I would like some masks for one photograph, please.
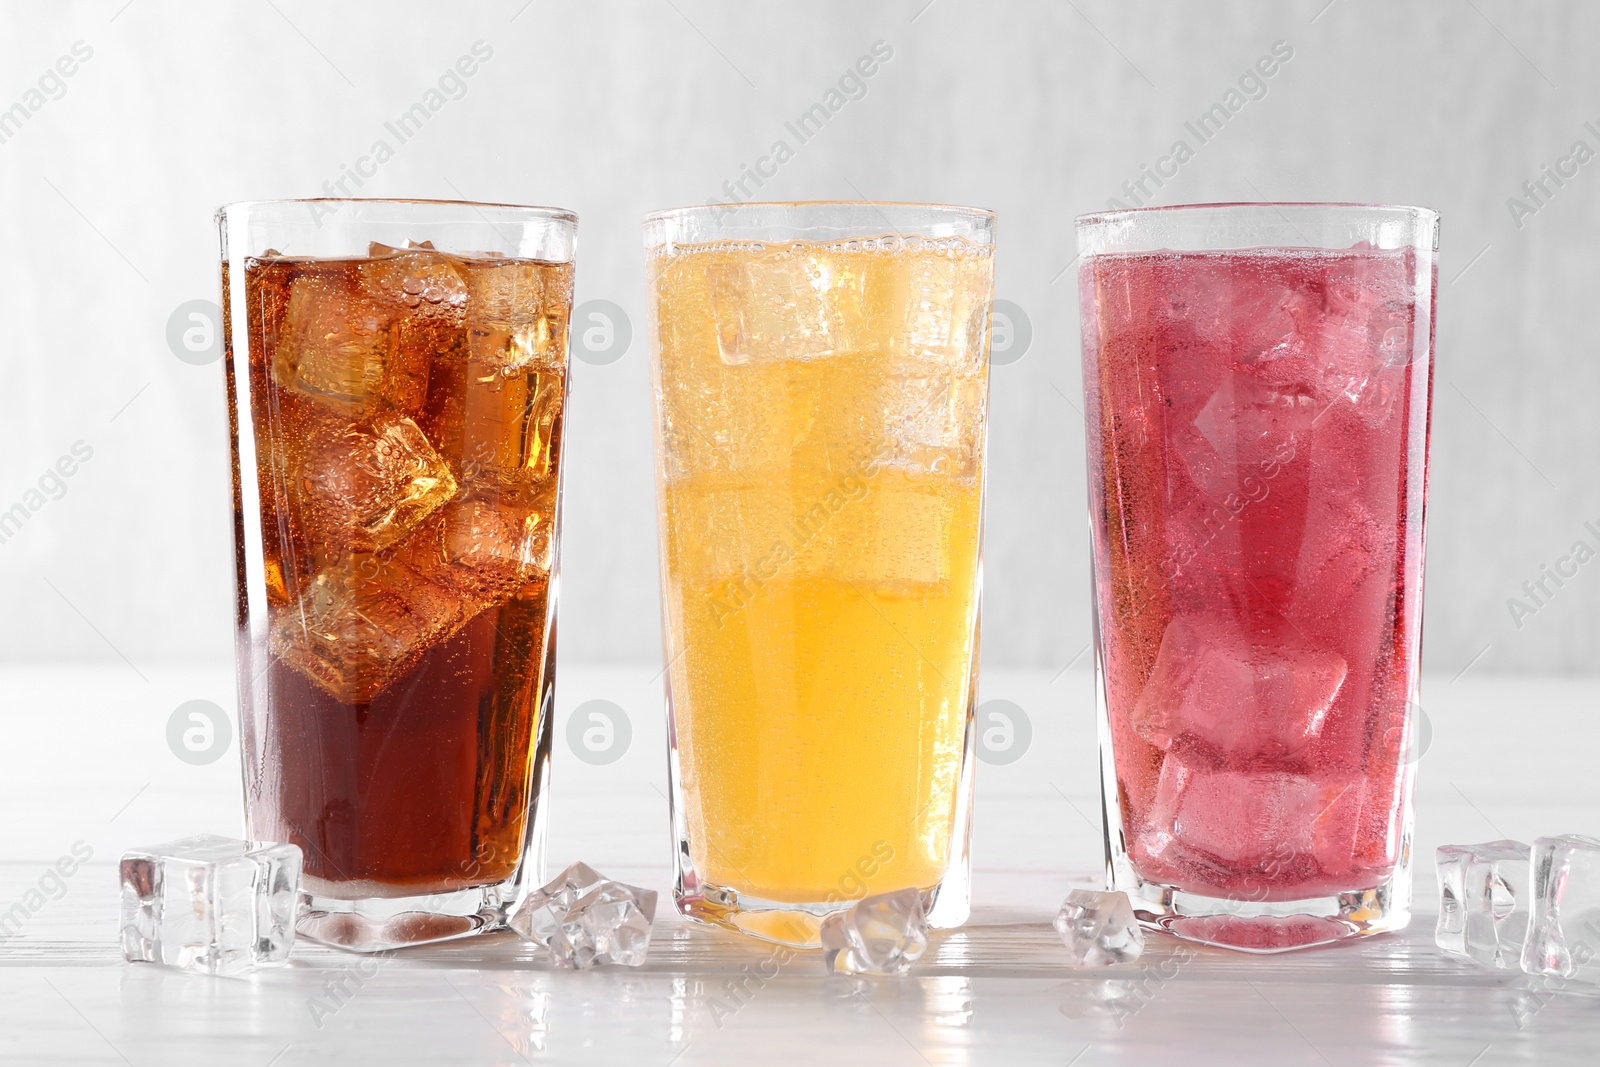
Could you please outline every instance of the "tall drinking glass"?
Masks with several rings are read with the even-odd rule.
[[[363,952],[461,936],[495,925],[526,883],[538,884],[553,694],[561,442],[577,219],[556,209],[418,201],[284,201],[232,205],[219,211],[235,521],[237,641],[247,829],[254,838],[293,842],[305,852],[301,934]]]
[[[1129,892],[1142,919],[1186,938],[1255,951],[1273,951],[1402,927],[1409,920],[1412,768],[1408,759],[1418,681],[1437,237],[1437,213],[1422,208],[1302,204],[1249,204],[1127,210],[1080,217],[1078,228],[1101,747],[1108,862],[1114,885]]]
[[[987,384],[987,327],[992,285],[993,214],[961,208],[901,204],[809,203],[714,206],[654,213],[645,222],[653,332],[661,551],[678,908],[686,915],[787,943],[814,944],[820,919],[864,895],[917,888],[935,925],[957,925],[966,918]]]

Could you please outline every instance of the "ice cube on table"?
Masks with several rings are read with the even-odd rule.
[[[303,856],[297,845],[241,841],[213,835],[198,835],[143,849],[131,849],[121,857],[121,949],[129,962],[152,962],[211,975],[234,975],[285,962],[293,945]]]
[[[915,887],[863,898],[843,911],[832,913],[823,920],[819,933],[825,968],[835,973],[895,976],[906,974],[927,949],[928,929],[920,891]]]
[[[1545,974],[1592,983],[1600,983],[1600,840],[1579,834],[1537,838],[1531,850],[1531,910],[1528,932],[1521,958],[1522,969],[1532,974]]]
[[[1522,842],[1502,840],[1469,845],[1440,847],[1435,854],[1441,892],[1441,915],[1436,932],[1436,944],[1445,951],[1466,956],[1492,968],[1518,968],[1529,924],[1530,906],[1530,847]],[[1446,894],[1455,895],[1458,904],[1447,903]]]
[[[301,494],[312,537],[319,543],[337,545],[356,551],[378,551],[403,538],[454,495],[458,486],[450,468],[414,421],[389,411],[378,411],[359,421],[313,420],[290,463],[294,489]]]
[[[334,273],[311,269],[294,280],[273,349],[274,377],[282,388],[338,409],[368,412],[387,405],[409,415],[420,410],[426,397],[435,344],[402,343],[398,323],[405,321],[400,310],[382,303],[344,272]]]
[[[1082,968],[1132,962],[1142,954],[1144,938],[1126,893],[1106,892],[1078,889],[1070,892],[1052,923],[1069,951],[1073,967]]]
[[[1288,756],[1302,751],[1317,735],[1347,675],[1347,663],[1335,652],[1281,644],[1254,642],[1223,624],[1176,615],[1166,627],[1151,674],[1134,707],[1133,722],[1136,732],[1163,750],[1185,734],[1227,756],[1242,759],[1265,755]]]
[[[550,950],[557,967],[580,970],[607,964],[636,967],[642,965],[647,957],[658,893],[605,879],[602,875],[580,862],[569,867],[552,882],[522,898],[507,916],[507,924],[520,935]]]
[[[1440,949],[1458,955],[1466,955],[1466,867],[1471,855],[1470,847],[1446,845],[1436,848],[1436,872],[1440,895],[1439,910],[1435,931],[1435,942]]]

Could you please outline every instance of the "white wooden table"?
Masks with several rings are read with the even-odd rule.
[[[9,670],[0,681],[6,737],[0,758],[0,915],[22,902],[29,914],[15,936],[0,942],[0,1063],[297,1065],[302,1064],[734,1063],[1095,1065],[1108,1063],[1419,1064],[1594,1063],[1600,1047],[1600,991],[1559,990],[1524,975],[1486,971],[1433,949],[1433,847],[1442,842],[1600,831],[1600,777],[1593,772],[1592,722],[1600,681],[1505,677],[1428,678],[1423,692],[1434,735],[1419,764],[1417,918],[1406,934],[1272,957],[1247,957],[1153,937],[1139,964],[1091,973],[1070,971],[1048,922],[1070,884],[1094,879],[1099,857],[1089,676],[990,672],[983,697],[1012,699],[1030,714],[1034,735],[1027,755],[1003,771],[979,767],[974,921],[940,938],[908,980],[852,980],[824,975],[815,954],[799,953],[768,980],[774,947],[681,922],[664,906],[646,967],[575,974],[553,971],[513,938],[500,936],[422,948],[377,961],[301,943],[289,966],[230,981],[122,963],[117,948],[116,858],[124,848],[197,832],[240,833],[237,752],[201,768],[180,763],[165,746],[166,719],[180,702],[204,697],[232,709],[231,673],[224,664],[158,671],[69,665]],[[564,668],[559,687],[551,867],[582,858],[613,878],[668,890],[663,726],[651,669]],[[630,713],[633,744],[618,762],[595,768],[571,758],[562,728],[573,706],[603,696]],[[45,869],[80,840],[94,857],[59,888]]]

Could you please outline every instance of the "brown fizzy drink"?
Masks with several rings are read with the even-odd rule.
[[[426,245],[398,249],[374,244],[365,258],[299,258],[269,253],[245,260],[250,418],[242,454],[238,411],[233,410],[238,583],[265,582],[266,633],[250,632],[241,594],[239,639],[260,677],[242,679],[242,730],[251,837],[300,845],[308,890],[340,898],[412,896],[500,883],[516,871],[548,754],[554,643],[551,579],[555,561],[572,265],[486,254],[446,254]],[[250,546],[238,471],[252,453],[258,473],[261,545]],[[246,573],[259,546],[259,578]]]

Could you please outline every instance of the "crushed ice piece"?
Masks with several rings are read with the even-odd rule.
[[[1085,968],[1132,962],[1142,954],[1144,937],[1125,892],[1103,892],[1084,889],[1070,891],[1052,924],[1068,950],[1074,967]]]
[[[522,898],[507,916],[507,924],[520,935],[550,950],[558,967],[580,970],[607,964],[635,967],[642,965],[647,957],[658,893],[608,880],[582,862],[571,865],[555,880]]]
[[[831,914],[821,923],[820,936],[825,968],[834,973],[893,976],[904,975],[925,952],[928,942],[928,928],[920,891],[909,888],[862,899],[845,910]]]

